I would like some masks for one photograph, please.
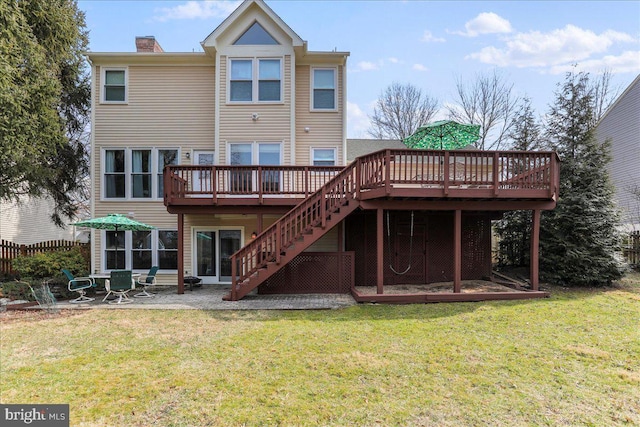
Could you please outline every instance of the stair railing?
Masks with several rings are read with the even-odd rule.
[[[231,300],[237,299],[238,286],[271,262],[280,263],[280,259],[284,250],[290,246],[305,233],[318,226],[325,227],[328,216],[351,199],[357,198],[356,173],[358,162],[355,162],[345,168],[338,174],[327,182],[323,186],[292,209],[245,246],[231,256],[232,277]]]

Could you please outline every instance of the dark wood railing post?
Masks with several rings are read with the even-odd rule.
[[[281,252],[283,237],[283,221],[279,221],[278,224],[276,232],[277,232],[276,237],[275,247],[276,255],[276,264],[280,264]]]
[[[218,177],[217,173],[217,169],[215,165],[211,166],[212,169],[211,174],[212,201],[215,206],[217,203],[217,184],[219,180]]]
[[[231,300],[233,301],[237,300],[237,281],[238,283],[237,276],[237,260],[233,254],[230,259],[231,259],[231,273],[232,277],[231,296]]]
[[[361,184],[362,170],[361,172],[362,164],[361,159],[359,156],[356,161],[355,170],[355,177],[356,183],[355,181],[356,199],[359,200],[360,198]]]
[[[444,195],[448,197],[449,191],[450,172],[449,163],[449,158],[450,154],[449,151],[445,151],[444,154],[444,158],[443,179],[443,183]]]
[[[259,203],[261,205],[263,202],[263,184],[262,177],[263,179],[262,167],[258,165],[257,175],[258,173],[257,179],[257,183],[258,189],[257,187]]]
[[[499,153],[495,151],[493,159],[493,179],[494,191],[494,195],[497,196],[499,192],[499,187],[500,183],[499,176]]]
[[[391,150],[387,149],[385,155],[385,164],[386,162],[385,169],[385,190],[387,195],[389,195],[391,191],[391,177],[390,173],[391,167],[390,162],[391,164],[391,156],[390,151]]]
[[[321,227],[324,229],[326,226],[326,202],[327,204],[326,195],[326,188],[324,185],[321,190],[320,209]]]

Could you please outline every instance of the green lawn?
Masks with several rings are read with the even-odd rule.
[[[231,426],[235,425],[308,426],[609,426],[640,425],[640,275],[635,274],[616,290],[574,290],[551,288],[552,298],[527,301],[412,305],[360,305],[341,310],[273,312],[90,310],[44,318],[29,316],[0,322],[0,399],[2,403],[70,403],[71,425],[102,426]]]

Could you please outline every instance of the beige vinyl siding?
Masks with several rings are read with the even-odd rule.
[[[95,145],[93,158],[95,171],[94,192],[98,201],[101,197],[101,148],[106,147],[182,148],[180,164],[189,163],[184,156],[191,150],[214,150],[215,88],[215,67],[197,66],[129,66],[128,71],[128,104],[100,104],[101,68],[96,66],[94,102],[95,109],[93,127]]]
[[[311,147],[330,147],[337,148],[337,165],[345,165],[343,149],[343,110],[344,106],[343,67],[338,66],[337,87],[337,110],[324,112],[320,111],[311,111],[311,71],[313,67],[308,65],[296,66],[296,154],[295,165],[311,165]],[[309,133],[305,132],[305,127],[309,127]],[[321,64],[317,66],[323,68]]]
[[[75,240],[73,227],[67,227],[61,228],[57,226],[52,222],[50,217],[54,208],[54,203],[52,199],[48,198],[36,198],[25,196],[19,196],[19,202],[11,201],[0,201],[0,239],[11,241],[12,243],[28,245],[53,240],[67,240],[71,241]]]
[[[150,199],[123,201],[102,200],[102,148],[175,148],[181,151],[180,164],[190,163],[184,156],[193,149],[214,150],[215,88],[215,66],[128,66],[127,70],[128,76],[128,102],[124,104],[101,104],[101,69],[97,66],[94,77],[93,166],[94,170],[93,183],[95,202],[93,215],[97,217],[112,213],[135,214],[135,219],[163,229],[177,229],[177,216],[168,213],[161,199]],[[95,231],[95,268],[102,272],[101,231]],[[160,284],[177,283],[177,275],[159,273],[158,280]]]
[[[340,227],[335,226],[330,230],[317,241],[308,247],[304,252],[334,252],[338,251],[338,246]]]
[[[290,164],[291,160],[290,148],[291,136],[291,55],[284,55],[282,80],[283,90],[283,103],[270,104],[266,103],[236,104],[227,103],[228,84],[227,73],[228,60],[227,56],[221,56],[219,65],[220,71],[220,93],[218,94],[220,122],[219,128],[220,148],[220,163],[225,164],[229,163],[227,156],[227,143],[234,142],[282,142],[283,164]],[[253,113],[259,114],[259,119],[254,121],[252,117]]]

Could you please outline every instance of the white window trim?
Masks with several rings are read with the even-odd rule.
[[[227,143],[227,155],[226,164],[231,166],[231,145],[240,144],[251,144],[252,148],[252,156],[251,165],[259,165],[259,144],[271,144],[280,146],[280,154],[279,165],[283,165],[284,154],[283,149],[284,145],[284,141],[232,141]]]
[[[124,243],[125,263],[125,269],[131,270],[136,273],[147,273],[150,268],[138,269],[132,269],[132,252],[133,250],[132,231],[124,231],[125,235]],[[159,265],[158,252],[158,246],[159,238],[158,231],[177,231],[177,227],[175,228],[166,228],[150,230],[151,234],[151,247],[150,249],[152,256],[151,266]],[[102,267],[102,271],[106,273],[112,270],[107,269],[106,260],[106,233],[113,230],[99,230],[101,234],[100,264]],[[167,274],[176,274],[178,270],[160,269],[158,273]]]
[[[319,146],[312,146],[314,147],[310,147],[310,160],[309,165],[313,165],[315,158],[315,150],[333,150],[334,154],[334,163],[333,167],[338,165],[338,148],[335,146],[329,146],[325,147]]]
[[[227,72],[226,85],[227,91],[226,100],[227,104],[236,105],[267,104],[278,105],[284,104],[284,56],[273,57],[267,56],[261,57],[229,57],[227,61]],[[279,60],[280,64],[280,100],[276,101],[259,101],[259,60]],[[231,101],[231,63],[235,60],[252,60],[252,101]]]
[[[124,67],[101,67],[100,88],[100,104],[128,104],[129,74],[128,67]],[[125,82],[124,85],[124,101],[110,101],[105,99],[106,93],[105,89],[106,75],[106,71],[124,71]]]
[[[181,156],[181,149],[178,147],[102,147],[100,163],[101,165],[100,184],[101,188],[100,201],[108,202],[115,201],[155,202],[163,199],[163,195],[156,197],[159,189],[157,177],[160,172],[158,164],[158,152],[161,150],[176,150],[178,163]],[[131,157],[134,150],[151,150],[151,197],[141,198],[136,198],[132,197],[132,186],[131,181],[132,173],[132,162]],[[106,165],[106,151],[114,151],[122,149],[125,153],[125,169],[124,173],[125,179],[125,198],[106,197],[106,191],[107,188],[105,179]]]
[[[311,112],[338,112],[338,67],[325,66],[327,67],[317,66],[319,67],[311,67],[310,70],[310,101],[309,108]],[[314,88],[315,70],[334,70],[334,108],[332,109],[314,108]]]

